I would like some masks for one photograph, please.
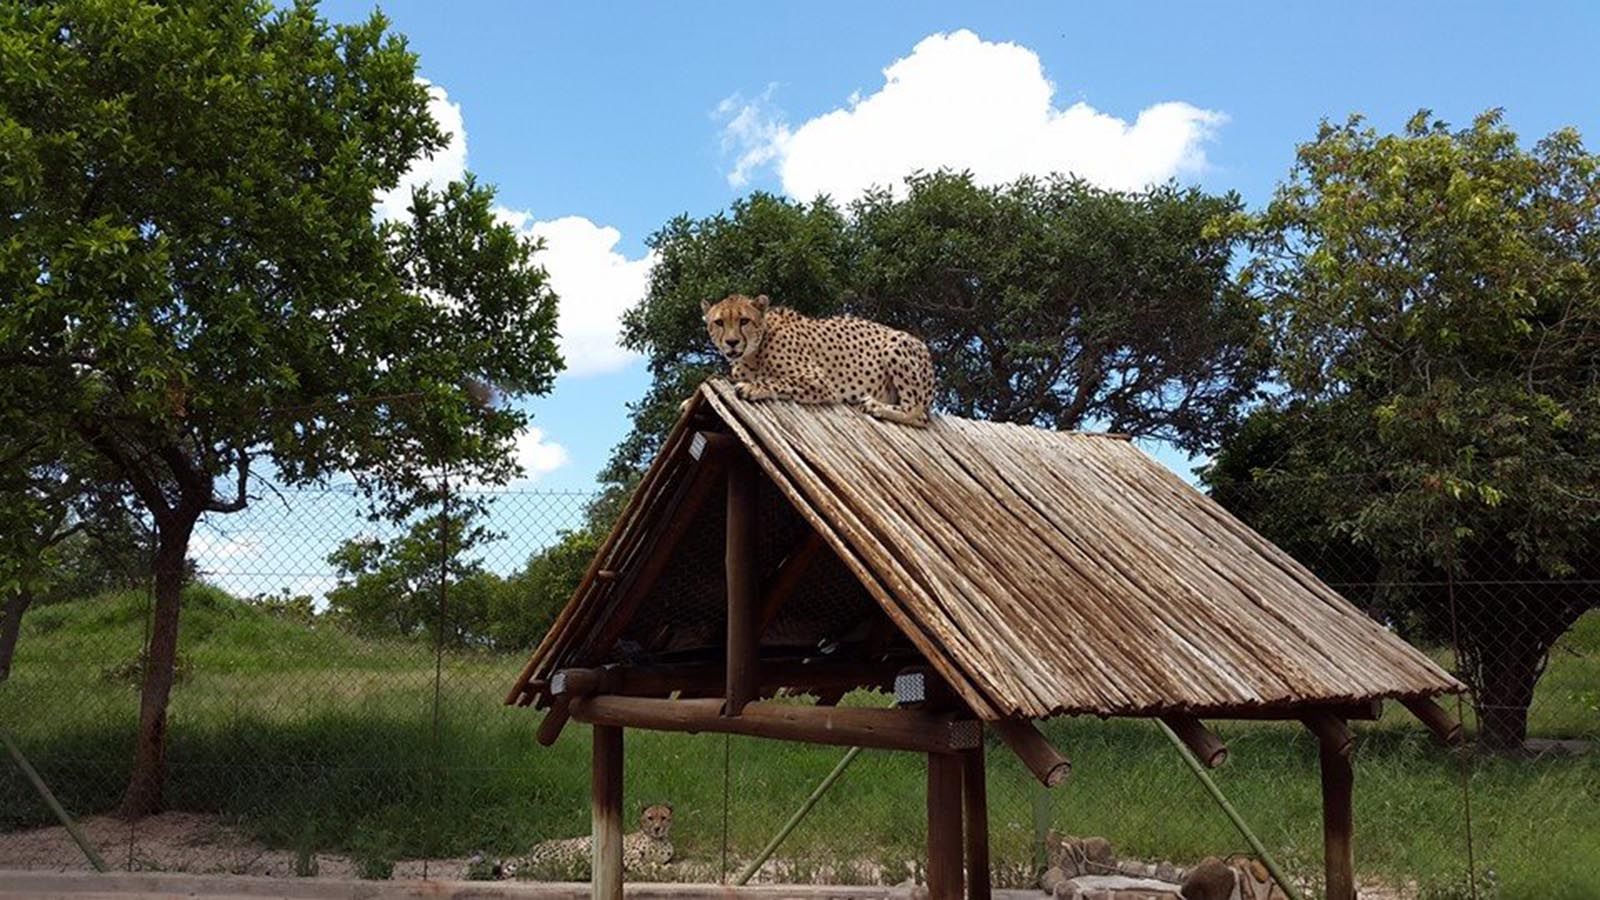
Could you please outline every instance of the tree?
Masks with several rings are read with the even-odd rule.
[[[1256,224],[1254,255],[1241,277],[1264,303],[1275,341],[1281,390],[1225,447],[1209,478],[1246,518],[1276,538],[1347,548],[1373,582],[1411,583],[1383,600],[1437,636],[1459,632],[1462,673],[1473,689],[1485,747],[1519,749],[1526,737],[1527,709],[1550,647],[1584,611],[1598,603],[1595,535],[1600,532],[1600,163],[1570,130],[1554,133],[1526,151],[1494,111],[1455,131],[1423,112],[1398,135],[1381,135],[1358,119],[1322,127]]]
[[[0,396],[0,404],[105,461],[155,523],[154,606],[134,765],[120,812],[135,817],[161,808],[166,733],[186,550],[198,519],[246,507],[253,474],[266,461],[285,484],[309,483],[346,471],[388,512],[404,513],[421,501],[432,470],[443,466],[483,481],[504,477],[513,465],[508,449],[525,415],[474,401],[470,382],[490,382],[514,394],[546,392],[561,364],[554,345],[555,301],[527,243],[493,217],[491,191],[471,181],[414,193],[410,220],[383,225],[372,218],[374,193],[393,187],[412,161],[443,146],[411,53],[378,15],[358,25],[330,27],[307,1],[282,10],[263,0],[143,2],[136,0],[0,1],[0,297],[0,362],[26,385]]]
[[[328,614],[358,634],[373,637],[412,637],[426,635],[449,646],[465,646],[480,632],[487,601],[484,577],[489,575],[472,551],[495,537],[478,522],[478,511],[468,504],[450,511],[433,513],[416,521],[405,534],[390,542],[373,537],[360,537],[345,541],[327,558],[336,571],[340,582],[327,593]]]
[[[1220,436],[1218,428],[1254,390],[1263,353],[1257,330],[1258,310],[1228,274],[1234,237],[1221,226],[1242,211],[1239,199],[1166,185],[1135,193],[1104,190],[1070,178],[1025,179],[999,187],[978,186],[969,175],[944,172],[912,176],[900,192],[870,191],[844,214],[823,197],[807,205],[758,193],[735,204],[730,212],[700,220],[678,217],[650,238],[658,257],[647,296],[624,319],[623,343],[648,355],[653,383],[634,411],[634,430],[617,450],[609,476],[615,482],[641,467],[675,418],[677,404],[700,379],[723,368],[705,337],[698,302],[734,291],[768,294],[775,301],[811,314],[855,313],[903,328],[929,342],[939,374],[938,407],[949,413],[1061,429],[1096,427],[1169,441],[1191,451],[1208,447]]]

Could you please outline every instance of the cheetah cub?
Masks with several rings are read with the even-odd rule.
[[[671,805],[655,804],[644,808],[640,817],[640,829],[623,836],[623,865],[625,870],[634,871],[650,866],[665,865],[673,860],[674,849],[668,837],[673,815]],[[513,878],[519,875],[539,877],[542,872],[566,872],[591,863],[592,836],[551,840],[537,843],[526,856],[503,863],[501,870],[502,877]]]
[[[701,307],[708,333],[716,348],[731,364],[737,395],[751,401],[782,399],[811,404],[846,403],[860,406],[869,416],[910,425],[927,425],[934,386],[934,372],[928,346],[911,335],[868,320],[852,317],[811,318],[781,306],[770,306],[768,297],[733,294],[718,302],[702,301]]]

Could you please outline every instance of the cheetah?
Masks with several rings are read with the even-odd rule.
[[[876,418],[916,426],[927,426],[934,387],[934,370],[927,345],[908,334],[865,319],[847,316],[814,319],[782,306],[772,306],[766,294],[754,298],[734,293],[719,302],[702,301],[701,307],[708,333],[716,348],[731,364],[737,395],[751,401],[783,399],[810,404],[849,403]]]
[[[623,865],[625,870],[635,871],[648,867],[664,865],[672,861],[674,851],[668,835],[674,818],[670,804],[654,804],[644,807],[640,817],[640,829],[623,836]],[[525,856],[504,862],[500,870],[501,877],[512,878],[519,875],[536,877],[553,872],[564,873],[591,864],[592,836],[574,838],[550,840],[538,843]]]

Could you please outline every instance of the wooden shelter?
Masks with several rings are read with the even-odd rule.
[[[595,897],[621,898],[621,728],[725,732],[788,740],[915,751],[927,755],[928,885],[933,898],[989,896],[982,728],[992,728],[1044,784],[1058,784],[1071,766],[1030,721],[1063,713],[1162,718],[1207,764],[1219,764],[1227,749],[1203,724],[1204,718],[1301,719],[1320,740],[1328,897],[1352,898],[1350,719],[1376,717],[1380,700],[1397,698],[1447,740],[1459,729],[1430,697],[1463,689],[1446,671],[1353,607],[1298,563],[1122,438],[940,417],[924,430],[880,422],[849,408],[742,402],[725,381],[711,381],[696,393],[567,605],[509,693],[508,703],[548,708],[537,737],[549,745],[570,717],[594,726]],[[837,698],[855,688],[894,689],[900,705],[892,709],[838,708]],[[779,692],[813,694],[815,705],[765,701]]]

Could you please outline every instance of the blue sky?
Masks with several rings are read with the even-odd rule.
[[[464,166],[498,187],[507,220],[549,241],[545,263],[563,296],[563,343],[571,368],[550,396],[529,401],[537,426],[521,448],[532,475],[522,488],[586,490],[627,426],[625,404],[645,390],[643,365],[613,346],[615,317],[641,294],[649,266],[644,239],[671,216],[713,214],[750,189],[846,195],[868,180],[897,177],[913,165],[970,167],[991,180],[1063,168],[1118,187],[1170,176],[1262,204],[1320,120],[1361,112],[1381,129],[1395,130],[1420,106],[1459,124],[1488,107],[1501,107],[1527,141],[1567,124],[1600,141],[1600,4],[1374,3],[1311,4],[837,3],[490,3],[409,1],[382,7],[420,56],[420,74],[437,87],[437,115],[462,141],[415,169],[414,178],[457,177]],[[375,8],[369,1],[325,3],[333,21],[359,20]],[[1186,461],[1160,448],[1149,448],[1180,471]]]
[[[1036,56],[1057,112],[1079,103],[1129,123],[1153,105],[1177,101],[1221,116],[1197,144],[1205,165],[1182,167],[1175,176],[1214,190],[1238,190],[1252,205],[1264,202],[1320,119],[1360,111],[1383,129],[1397,128],[1419,106],[1461,123],[1485,107],[1504,106],[1510,123],[1528,138],[1571,124],[1590,136],[1600,133],[1600,4],[1368,3],[1327,4],[807,3],[500,4],[414,1],[381,7],[420,55],[420,71],[461,110],[469,169],[498,186],[502,203],[533,221],[580,217],[567,223],[616,229],[615,264],[642,259],[645,237],[675,213],[709,214],[752,188],[785,189],[776,167],[755,168],[743,186],[729,183],[743,146],[724,142],[731,115],[716,115],[724,100],[791,128],[884,90],[885,70],[931,36],[969,30],[982,42],[1015,44]],[[581,372],[561,379],[553,395],[530,403],[543,439],[565,452],[543,451],[539,487],[586,488],[626,426],[623,404],[642,393],[642,365],[600,361],[593,337],[572,359]],[[610,298],[571,297],[605,318],[629,286],[612,277]],[[334,2],[324,10],[336,22],[359,18],[375,7],[366,2]],[[1013,95],[1014,82],[977,72],[971,81]],[[1049,145],[1028,163],[1032,169],[1051,165]],[[642,286],[642,264],[620,281]]]

